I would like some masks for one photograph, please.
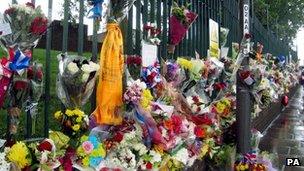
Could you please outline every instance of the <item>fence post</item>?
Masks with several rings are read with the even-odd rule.
[[[240,78],[239,77],[237,73],[237,96],[236,94],[237,101],[236,120],[237,126],[236,124],[237,130],[237,152],[243,154],[248,153],[250,150],[251,128],[251,99],[249,90],[247,86],[241,82]],[[249,0],[241,0],[239,6],[240,4],[240,26],[243,33],[242,36],[244,37],[245,34],[250,33],[249,21],[250,19],[250,5]],[[245,55],[242,64],[245,70],[249,68],[249,48],[246,48],[244,51],[243,55]],[[247,45],[247,47],[250,47],[250,45]]]
[[[83,46],[84,32],[83,34],[84,26],[83,22],[84,14],[84,0],[80,0],[79,3],[79,20],[78,35],[78,55],[81,55],[79,56],[83,55]]]
[[[97,27],[98,29],[98,21],[95,17],[93,20],[93,28],[92,45],[92,56],[91,60],[94,62],[97,62],[98,48],[97,31],[98,31]],[[96,86],[94,87],[93,96],[91,98],[91,112],[93,112],[95,110],[96,106]]]
[[[49,120],[48,118],[49,114],[49,110],[50,92],[50,70],[51,52],[51,47],[52,31],[52,27],[49,27],[47,31],[46,53],[45,70],[45,86],[44,109],[44,136],[47,138],[49,135]],[[49,22],[52,22],[52,12],[53,0],[48,0],[48,18]]]
[[[68,12],[69,10],[69,6],[70,0],[65,0],[64,3],[64,14],[63,29],[63,33],[62,48],[62,52],[64,53],[68,51],[68,33],[69,25],[68,21],[70,16],[69,16]]]

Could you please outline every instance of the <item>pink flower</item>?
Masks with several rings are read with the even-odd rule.
[[[92,143],[88,141],[86,141],[82,144],[82,148],[83,148],[85,153],[88,154],[89,154],[93,151],[94,147]]]

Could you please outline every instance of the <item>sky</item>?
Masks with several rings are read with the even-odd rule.
[[[298,56],[300,60],[301,65],[304,65],[304,28],[302,28],[298,33],[296,38],[294,41],[296,46],[298,50]],[[62,3],[65,1],[61,0],[53,0],[53,14],[52,12],[53,19],[61,20],[61,16],[59,15],[62,8]],[[40,5],[42,9],[45,13],[47,16],[48,8],[48,0],[36,0],[36,6]],[[7,9],[9,5],[11,2],[11,0],[1,0],[0,11],[0,13],[3,13],[5,9]],[[88,25],[88,34],[91,35],[93,31],[92,22],[93,24],[92,20],[85,17],[84,20],[84,24]],[[19,2],[17,3],[23,4],[30,1],[31,0],[16,0]],[[134,10],[133,10],[134,12],[136,11]],[[135,26],[136,25],[132,26],[135,27]],[[135,16],[137,15],[132,15]]]

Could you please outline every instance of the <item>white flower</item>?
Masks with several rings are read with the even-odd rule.
[[[90,75],[88,73],[84,73],[82,76],[82,82],[87,82]]]
[[[173,157],[175,159],[181,162],[185,165],[187,165],[187,161],[189,160],[189,154],[187,149],[185,148],[183,148],[179,150]]]
[[[99,65],[95,63],[90,61],[89,64],[86,64],[82,65],[81,70],[86,73],[89,73],[97,71],[101,68],[100,67]]]
[[[160,154],[153,150],[151,150],[150,153],[151,157],[152,155],[151,163],[161,162],[162,161],[162,157],[161,154]]]
[[[40,163],[43,164],[47,163],[48,161],[48,156],[50,152],[45,150],[45,151],[42,152],[41,155]]]
[[[4,153],[0,153],[0,170],[2,171],[6,171],[10,170],[10,163],[7,162],[5,158],[6,156],[6,154]]]
[[[149,151],[147,150],[145,145],[141,143],[138,143],[134,145],[133,148],[137,151],[138,151],[140,156],[141,156],[147,153]]]
[[[71,75],[72,74],[73,75],[79,71],[79,69],[76,63],[72,62],[70,62],[67,66],[67,68]]]

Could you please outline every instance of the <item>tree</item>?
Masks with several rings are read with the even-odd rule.
[[[298,30],[304,25],[304,0],[254,0],[254,7],[255,13],[264,26],[265,25],[269,24],[270,29],[276,33],[280,39],[290,44],[291,44],[296,35]],[[268,9],[269,23],[267,23],[267,7]]]

